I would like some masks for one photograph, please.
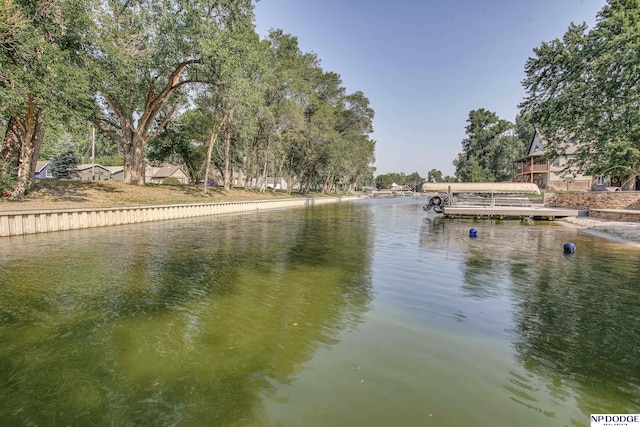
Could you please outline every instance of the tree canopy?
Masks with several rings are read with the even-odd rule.
[[[414,188],[419,184],[423,182],[424,180],[417,172],[407,175],[404,173],[391,173],[379,175],[375,178],[375,184],[378,189],[390,189],[393,184],[402,185],[407,185]]]
[[[562,38],[543,43],[534,50],[534,57],[528,59],[525,67],[526,77],[523,83],[528,95],[521,106],[532,118],[547,142],[546,147],[552,157],[563,155],[563,142],[570,138],[578,142],[577,152],[570,159],[570,165],[575,165],[584,173],[596,175],[613,168],[622,168],[637,172],[640,158],[640,42],[640,3],[636,0],[610,0],[599,13],[595,27],[589,30],[586,24],[571,24]]]
[[[6,173],[13,174],[17,177],[14,195],[19,198],[33,183],[36,165],[47,125],[70,120],[72,115],[82,115],[83,108],[87,106],[87,77],[76,60],[82,48],[82,34],[86,33],[89,23],[87,4],[81,1],[65,0],[2,0],[0,11],[0,90],[0,121],[6,127],[1,151],[2,159],[8,166]]]
[[[524,146],[512,131],[515,126],[508,121],[499,118],[496,114],[480,107],[480,109],[469,112],[466,129],[467,138],[462,141],[462,151],[453,163],[456,168],[456,177],[462,182],[494,182],[507,181],[512,178],[514,170],[513,161],[524,153]]]
[[[111,162],[115,154],[111,148],[117,146],[123,161],[125,181],[132,184],[144,184],[145,160],[178,162],[187,169],[193,182],[209,175],[214,168],[223,176],[225,187],[241,183],[259,183],[262,190],[279,178],[285,179],[290,190],[350,191],[363,182],[372,179],[375,141],[371,140],[373,111],[366,96],[359,90],[348,94],[338,73],[322,70],[318,56],[300,51],[296,37],[275,29],[262,41],[253,28],[253,0],[36,0],[1,0],[0,21],[0,120],[5,129],[2,150],[2,172],[5,185],[21,177],[22,186],[17,195],[32,184],[35,165],[48,129],[55,135],[72,135],[78,146],[86,140],[80,121],[87,131],[92,123],[100,132],[105,159]],[[50,156],[57,150],[58,142],[45,148]],[[114,143],[105,143],[104,136]]]

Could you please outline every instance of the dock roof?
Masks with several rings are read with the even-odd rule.
[[[509,194],[513,193],[536,194],[541,194],[537,185],[533,183],[496,182],[455,182],[457,183],[443,182],[436,183],[430,182],[426,182],[422,184],[422,192],[448,192],[449,190],[454,193],[478,193]]]

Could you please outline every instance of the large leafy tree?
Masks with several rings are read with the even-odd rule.
[[[313,87],[312,75],[319,66],[319,60],[315,54],[303,53],[299,48],[297,38],[285,33],[281,30],[272,30],[266,40],[270,54],[270,69],[265,79],[264,96],[267,114],[263,115],[261,126],[262,134],[268,143],[273,163],[274,175],[285,178],[289,193],[301,178],[305,156],[305,140],[308,121],[307,108],[311,103]]]
[[[159,136],[150,142],[146,151],[148,160],[159,162],[167,162],[183,165],[193,183],[204,177],[204,164],[206,156],[206,149],[208,140],[207,135],[210,125],[210,119],[202,109],[190,109],[165,126]]]
[[[369,166],[374,160],[375,141],[371,140],[368,136],[373,130],[372,123],[375,111],[370,107],[369,101],[360,90],[344,97],[335,112],[337,118],[336,129],[338,137],[331,153],[331,166],[325,178],[326,185],[322,189],[329,189],[334,184],[340,184],[344,193],[351,192],[356,186],[361,184],[360,180],[369,175]]]
[[[636,0],[610,0],[598,15],[598,21],[594,28],[588,31],[586,24],[578,25],[571,24],[563,38],[544,43],[534,50],[534,56],[528,60],[525,67],[526,79],[522,82],[528,93],[522,106],[532,117],[547,141],[547,148],[553,158],[564,154],[564,143],[569,137],[579,142],[578,149],[569,164],[578,166],[583,173],[598,174],[613,168],[619,168],[637,173],[640,159],[640,55],[640,3]]]
[[[512,132],[513,126],[509,121],[500,118],[494,113],[482,108],[470,112],[466,128],[467,137],[462,141],[462,151],[454,162],[456,169],[456,175],[461,181],[476,182],[497,182],[510,180],[513,174],[513,161],[523,153],[524,149]]]
[[[263,75],[264,59],[257,34],[252,30],[228,32],[217,41],[209,43],[208,49],[218,54],[218,60],[215,66],[208,69],[210,85],[198,102],[207,110],[211,120],[211,128],[206,162],[207,168],[212,160],[222,175],[224,188],[228,190],[233,184],[233,172],[239,168],[256,138],[258,119],[256,111],[260,110],[262,103],[260,82]]]
[[[33,185],[36,164],[44,139],[45,129],[48,123],[67,122],[72,114],[81,114],[85,101],[87,82],[84,74],[78,66],[77,54],[82,48],[81,34],[87,32],[89,11],[86,2],[75,0],[1,0],[0,19],[3,24],[0,28],[0,117],[6,129],[2,144],[2,158],[8,166],[6,174],[16,171],[17,185],[13,192],[13,197],[21,197],[28,188]]]
[[[123,149],[125,183],[144,184],[144,149],[146,144],[159,134],[185,100],[188,85],[197,82],[208,83],[209,70],[218,60],[217,53],[207,49],[207,45],[221,37],[223,33],[237,27],[250,26],[252,17],[252,0],[98,0],[95,12],[95,31],[92,48],[87,59],[87,69],[90,73],[96,90],[97,108],[92,120],[106,134],[115,140]]]
[[[444,179],[441,171],[437,169],[433,169],[427,173],[427,182],[444,182]]]

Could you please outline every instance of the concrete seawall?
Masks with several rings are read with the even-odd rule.
[[[358,196],[345,196],[341,197],[303,198],[296,198],[272,200],[166,205],[134,206],[122,207],[39,210],[12,211],[0,212],[0,237],[14,236],[117,225],[194,217],[292,207],[302,207],[356,200]]]

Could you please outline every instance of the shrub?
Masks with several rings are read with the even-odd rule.
[[[167,177],[169,178],[165,178],[162,182],[163,185],[179,185],[182,183],[177,178],[171,177]]]

